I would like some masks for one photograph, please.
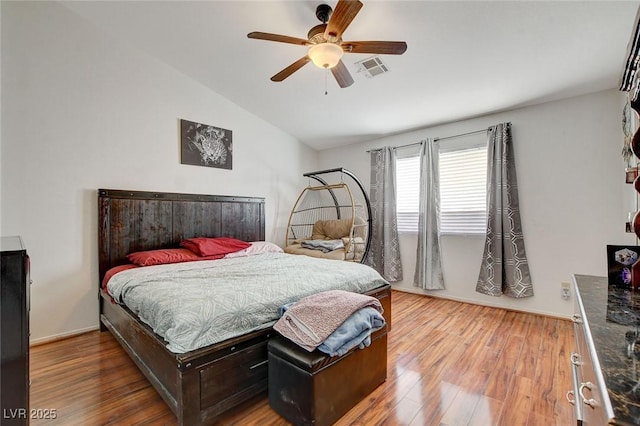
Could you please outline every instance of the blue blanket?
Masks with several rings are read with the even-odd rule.
[[[360,349],[367,347],[371,344],[371,334],[385,326],[385,321],[382,315],[375,308],[369,307],[365,307],[355,312],[318,347],[319,350],[331,356],[342,356],[357,345]]]

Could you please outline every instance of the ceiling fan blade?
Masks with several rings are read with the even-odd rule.
[[[343,33],[361,9],[363,5],[359,0],[339,0],[327,24],[327,27],[324,34],[325,39],[329,40],[332,38],[339,39]]]
[[[310,62],[310,58],[308,56],[304,56],[281,71],[273,76],[271,80],[275,82],[280,82],[282,81],[301,68],[309,62]]]
[[[341,43],[343,50],[348,53],[386,54],[392,54],[401,55],[407,50],[407,46],[406,42],[398,41],[349,41]]]
[[[253,39],[257,39],[269,41],[273,41],[285,43],[301,45],[305,46],[311,44],[309,41],[310,40],[293,37],[282,35],[260,32],[252,32],[247,35],[247,37]]]
[[[354,81],[347,68],[341,59],[336,66],[331,69],[333,75],[341,88],[345,88],[348,87],[354,83]]]

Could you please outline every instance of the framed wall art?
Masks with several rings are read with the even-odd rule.
[[[232,131],[214,126],[180,119],[181,135],[181,163],[185,164],[227,169],[232,170]]]

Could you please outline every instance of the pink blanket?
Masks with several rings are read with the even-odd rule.
[[[288,308],[274,326],[274,329],[287,338],[310,352],[314,350],[346,320],[355,312],[365,307],[373,307],[382,313],[383,309],[378,299],[370,296],[339,290],[330,290],[311,295],[299,300]]]

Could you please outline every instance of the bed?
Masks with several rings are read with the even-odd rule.
[[[100,330],[109,330],[130,356],[175,414],[180,425],[210,424],[222,413],[267,389],[267,342],[273,331],[270,327],[253,331],[184,353],[175,353],[168,350],[165,341],[125,306],[113,303],[109,295],[100,288]],[[265,236],[265,202],[264,198],[150,192],[100,189],[98,193],[99,221],[99,283],[101,284],[106,272],[113,267],[127,263],[127,253],[152,249],[178,247],[181,240],[193,237],[205,236],[214,237],[225,236],[247,241],[263,241]],[[386,321],[391,324],[390,286],[387,284],[364,293],[378,298],[383,306]]]

